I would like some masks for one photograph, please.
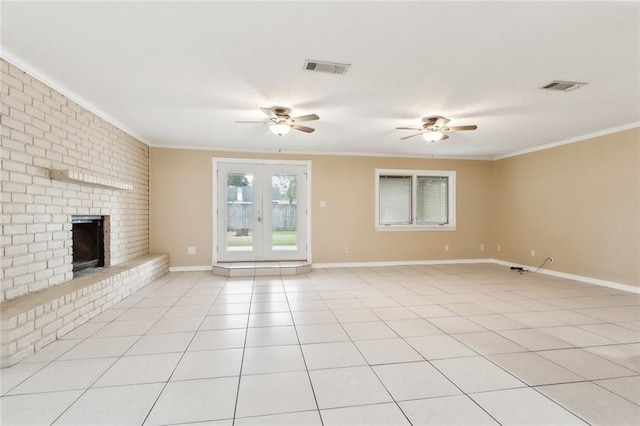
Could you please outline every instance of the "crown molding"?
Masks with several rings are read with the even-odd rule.
[[[637,121],[623,125],[583,135],[568,139],[550,143],[505,154],[494,157],[492,160],[499,160],[535,152],[549,149],[561,146],[580,142],[598,137],[604,136],[640,127],[640,121]]]
[[[77,104],[83,108],[89,111],[103,120],[131,136],[148,146],[152,146],[152,143],[132,129],[103,111],[94,104],[88,101],[71,90],[50,77],[45,73],[5,48],[1,50],[0,57],[9,63],[27,73],[32,77],[38,80]]]

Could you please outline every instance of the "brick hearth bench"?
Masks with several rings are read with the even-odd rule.
[[[167,254],[149,254],[115,266],[111,266],[73,279],[65,283],[23,296],[0,304],[0,318],[1,368],[8,367],[33,354],[41,348],[57,339],[168,272],[169,258]]]

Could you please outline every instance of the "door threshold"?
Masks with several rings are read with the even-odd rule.
[[[310,262],[304,261],[276,261],[270,262],[267,261],[263,262],[220,262],[213,265],[212,271],[215,275],[231,277],[247,277],[270,276],[291,276],[305,274],[311,272],[312,266]]]

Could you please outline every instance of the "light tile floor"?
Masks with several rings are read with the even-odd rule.
[[[319,269],[302,276],[227,278],[205,273],[170,273],[17,365],[0,371],[2,393],[1,424],[136,425],[299,425],[596,424],[607,425],[640,424],[640,295],[531,273],[521,275],[494,264],[332,269]]]

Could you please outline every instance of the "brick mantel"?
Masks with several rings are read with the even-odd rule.
[[[71,170],[59,170],[53,169],[49,171],[49,177],[55,180],[100,188],[123,190],[133,190],[133,185],[129,183],[94,175]]]

